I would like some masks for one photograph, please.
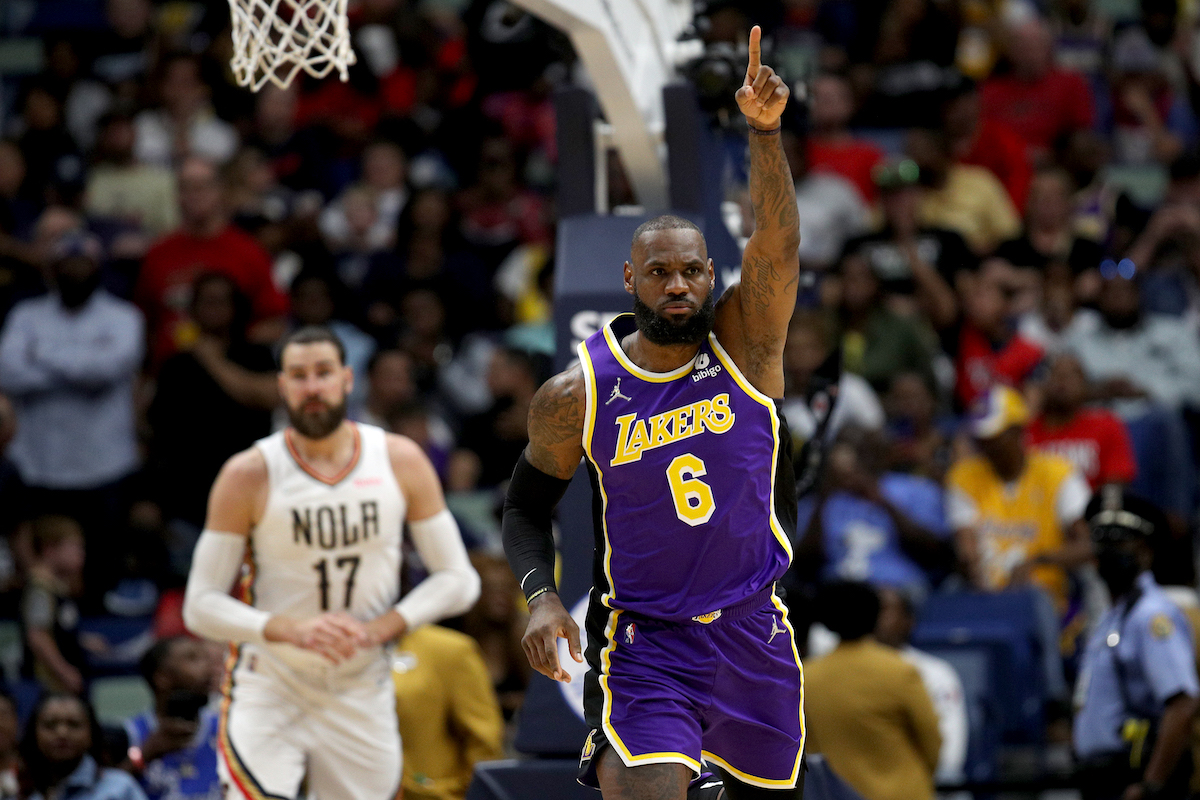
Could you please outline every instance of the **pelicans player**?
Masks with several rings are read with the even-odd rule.
[[[530,407],[530,443],[515,469],[504,509],[504,541],[511,565],[529,600],[531,617],[523,643],[533,668],[554,679],[570,681],[557,659],[557,637],[566,637],[575,660],[581,660],[578,630],[555,591],[550,514],[584,456],[595,495],[596,564],[589,609],[585,715],[593,729],[584,746],[580,780],[600,787],[606,800],[682,800],[703,759],[720,771],[730,800],[802,797],[803,732],[801,667],[784,607],[773,588],[792,558],[789,535],[795,526],[795,497],[788,435],[777,407],[784,390],[782,352],[798,286],[798,219],[793,184],[778,134],[789,90],[760,59],[758,27],[750,33],[749,64],[737,101],[750,126],[750,190],[757,227],[744,252],[740,283],[713,304],[713,267],[701,232],[687,220],[668,216],[649,221],[636,230],[624,272],[625,289],[634,296],[634,314],[619,316],[579,346],[580,363],[542,386]]]
[[[186,624],[195,633],[234,645],[219,732],[220,766],[226,800],[298,797],[303,779],[318,800],[391,800],[400,788],[401,756],[390,669],[383,645],[411,628],[467,610],[479,595],[479,584],[430,462],[413,441],[345,419],[345,402],[354,381],[339,340],[327,329],[309,326],[289,335],[281,349],[279,387],[292,425],[229,459],[211,490],[206,527],[196,547],[183,610]],[[398,603],[402,530],[405,520],[430,575]],[[240,574],[242,601],[228,595]]]

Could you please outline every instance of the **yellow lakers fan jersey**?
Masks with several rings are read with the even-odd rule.
[[[1029,452],[1024,472],[1015,483],[1006,485],[982,456],[972,456],[955,463],[947,477],[947,488],[960,492],[973,502],[980,516],[976,525],[985,584],[988,589],[1002,589],[1009,584],[1013,569],[1030,558],[1059,549],[1064,543],[1064,534],[1056,513],[1056,500],[1061,488],[1072,472],[1072,465],[1066,459],[1047,453]],[[1064,571],[1056,566],[1037,566],[1032,573],[1032,580],[1047,590],[1062,609],[1066,601],[1067,581]]]

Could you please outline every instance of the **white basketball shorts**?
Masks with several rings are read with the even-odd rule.
[[[219,735],[219,772],[226,800],[297,800],[306,776],[309,800],[392,800],[398,796],[401,779],[401,744],[397,724],[393,683],[386,668],[368,669],[363,676],[330,687],[317,687],[248,647],[240,648],[226,685]]]

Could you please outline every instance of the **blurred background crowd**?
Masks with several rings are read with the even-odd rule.
[[[142,700],[163,726],[124,726],[130,742],[165,729],[145,749],[158,760],[202,734],[206,718],[179,694],[216,688],[221,655],[181,638],[180,595],[212,480],[224,460],[281,424],[273,345],[297,325],[328,324],[343,338],[356,378],[349,416],[414,438],[432,458],[484,582],[480,605],[453,626],[472,638],[433,643],[479,665],[475,683],[446,695],[485,699],[479,741],[454,746],[472,759],[501,752],[529,675],[519,644],[525,611],[497,544],[501,493],[527,437],[528,404],[554,363],[555,87],[589,82],[564,36],[502,0],[357,0],[349,9],[358,60],[348,82],[308,80],[251,94],[232,83],[226,0],[9,0],[0,13],[0,618],[0,659],[16,703],[0,702],[0,796],[46,788],[47,767],[18,790],[17,715],[26,720],[42,690],[90,696],[113,724],[143,659]],[[803,652],[826,653],[839,633],[875,625],[827,620],[828,583],[851,580],[875,587],[881,640],[903,648],[921,611],[947,589],[1035,588],[1043,665],[1037,669],[1037,721],[1024,739],[1005,728],[1000,740],[1066,744],[1080,641],[1107,601],[1091,567],[1085,508],[1094,489],[1125,485],[1165,512],[1154,542],[1154,574],[1182,607],[1194,609],[1200,338],[1200,8],[1185,0],[757,0],[709,3],[699,32],[710,45],[744,43],[750,23],[763,24],[773,65],[808,91],[783,135],[796,184],[807,276],[787,342],[785,414],[797,449],[817,434],[830,444],[823,480],[801,506],[791,598]],[[735,237],[751,233],[743,153],[732,147],[725,208]],[[820,427],[808,401],[821,367],[833,354],[844,368],[830,425]],[[90,709],[51,693],[33,714],[88,717]],[[612,153],[608,207],[637,203]],[[110,766],[127,758],[98,727],[88,745]],[[152,797],[208,796],[154,783],[151,767],[135,768]],[[423,774],[405,777],[413,797],[437,780]],[[946,777],[962,779],[966,744]],[[717,109],[714,129],[732,125]]]

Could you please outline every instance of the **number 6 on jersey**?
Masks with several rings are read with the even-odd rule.
[[[715,508],[711,487],[699,478],[707,474],[704,462],[694,454],[686,453],[673,459],[666,471],[678,519],[693,527],[709,522]]]

